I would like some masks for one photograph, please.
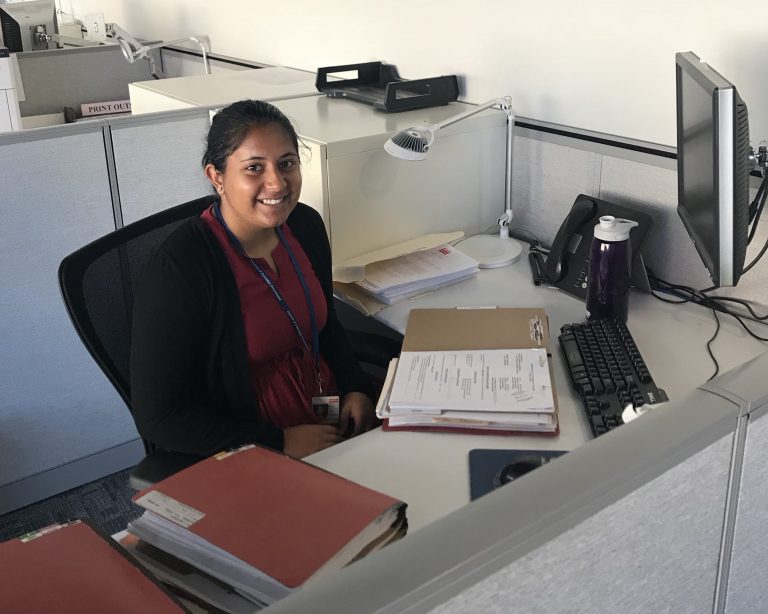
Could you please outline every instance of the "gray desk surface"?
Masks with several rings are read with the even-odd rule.
[[[544,307],[547,312],[553,340],[555,383],[559,407],[560,433],[557,437],[448,434],[413,432],[384,432],[378,429],[310,456],[306,460],[352,480],[399,498],[407,503],[410,533],[469,503],[468,451],[475,448],[555,449],[569,450],[579,446],[591,437],[579,400],[572,390],[556,339],[562,324],[585,320],[584,303],[558,290],[532,284],[527,258],[509,267],[482,271],[474,278],[413,300],[400,301],[376,314],[377,319],[403,333],[409,312],[413,308],[466,306]],[[645,294],[633,293],[630,302],[629,328],[657,384],[666,391],[671,399],[678,398],[706,381],[715,369],[704,346],[715,330],[715,322],[711,312],[695,305],[670,305]],[[713,348],[722,373],[765,351],[766,345],[748,336],[733,318],[722,318],[722,328]]]

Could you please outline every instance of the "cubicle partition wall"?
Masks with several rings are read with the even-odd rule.
[[[128,411],[80,342],[64,309],[57,285],[57,267],[65,255],[115,228],[111,184],[105,152],[106,122],[99,121],[0,135],[0,156],[2,273],[0,277],[0,492],[0,514],[131,465],[143,450]]]
[[[159,52],[164,74],[169,78],[185,76],[191,76],[204,74],[205,68],[200,50],[195,50],[191,45],[187,48],[178,46],[161,48]],[[216,54],[208,54],[208,58],[211,74],[222,74],[264,67],[268,65],[237,58],[233,58]]]
[[[196,108],[164,113],[156,113],[109,120],[111,145],[119,191],[119,204],[122,224],[126,225],[163,209],[207,194],[210,190],[210,184],[205,178],[202,170],[201,161],[210,120],[208,109]]]
[[[768,606],[764,571],[768,558],[764,546],[766,452],[768,389],[764,383],[768,354],[764,354],[719,379],[581,447],[357,563],[324,581],[313,583],[269,609],[275,612],[434,613],[589,612],[598,614],[664,612],[699,614],[703,612],[764,612]]]
[[[199,166],[210,117],[206,109],[192,109],[169,113],[91,121],[0,135],[0,185],[4,186],[2,240],[4,272],[1,278],[0,325],[0,365],[0,514],[130,466],[143,456],[143,448],[127,408],[83,347],[67,317],[57,286],[57,269],[62,257],[112,230],[156,212],[206,194],[209,189]]]
[[[115,44],[91,47],[58,49],[16,53],[22,82],[20,89],[20,112],[23,117],[62,113],[65,105],[79,111],[82,103],[129,100],[128,83],[152,78],[148,62],[143,60],[130,64],[123,56],[119,46]]]
[[[765,570],[768,565],[765,543],[768,503],[768,417],[768,393],[764,376],[768,367],[765,353],[761,358],[753,361],[743,370],[735,370],[702,387],[739,405],[741,411],[734,444],[734,470],[732,474],[732,497],[726,510],[726,526],[729,532],[724,542],[731,545],[730,556],[723,560],[723,572],[726,579],[716,602],[728,613],[757,612],[768,611],[768,587]]]
[[[678,196],[677,188],[676,151],[672,148],[614,138],[609,135],[571,131],[564,127],[532,122],[519,117],[516,130],[513,190],[514,226],[524,228],[549,245],[577,195],[583,193],[616,203],[637,207],[653,216],[654,226],[643,248],[644,263],[663,279],[697,288],[711,287],[711,281],[676,211]],[[768,258],[740,279],[737,288],[719,290],[720,294],[753,300],[768,306]],[[747,262],[751,262],[768,239],[768,225],[761,225],[748,251]],[[751,198],[758,186],[758,178],[753,178]]]

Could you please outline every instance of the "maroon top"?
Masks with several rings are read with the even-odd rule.
[[[278,273],[273,271],[264,259],[254,259],[269,277],[290,308],[309,347],[305,348],[287,314],[282,311],[273,293],[245,256],[233,246],[224,228],[208,207],[200,216],[215,235],[226,256],[234,275],[239,295],[247,346],[252,385],[258,401],[262,417],[279,428],[319,422],[312,409],[311,398],[318,395],[337,394],[335,379],[328,363],[320,355],[320,368],[323,385],[322,394],[318,389],[312,346],[312,336],[308,304],[296,272],[284,245],[280,241],[272,254]],[[283,225],[282,229],[285,239],[298,262],[310,290],[319,332],[326,325],[327,307],[321,285],[307,256],[287,225]]]

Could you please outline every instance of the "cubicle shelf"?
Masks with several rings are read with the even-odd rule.
[[[315,86],[315,73],[286,67],[268,67],[257,69],[245,69],[231,72],[196,75],[130,83],[128,88],[133,115],[194,107],[222,106],[234,101],[251,98],[269,101],[306,96],[320,96]]]

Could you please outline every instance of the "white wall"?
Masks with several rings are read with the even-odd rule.
[[[288,4],[233,0],[213,2],[178,0],[70,0],[76,16],[98,11],[136,36],[167,39],[194,34],[209,34],[214,52],[265,63],[315,70],[320,66],[376,60],[395,64],[406,79],[457,73],[461,78],[463,99],[475,103],[506,94],[512,94],[520,116],[668,145],[675,145],[674,52],[692,50],[736,84],[750,108],[753,143],[768,138],[768,78],[768,19],[759,3],[735,3],[722,0],[648,0],[641,2],[598,0],[488,0],[471,3],[452,0],[393,0],[377,3],[354,0],[295,0]]]

